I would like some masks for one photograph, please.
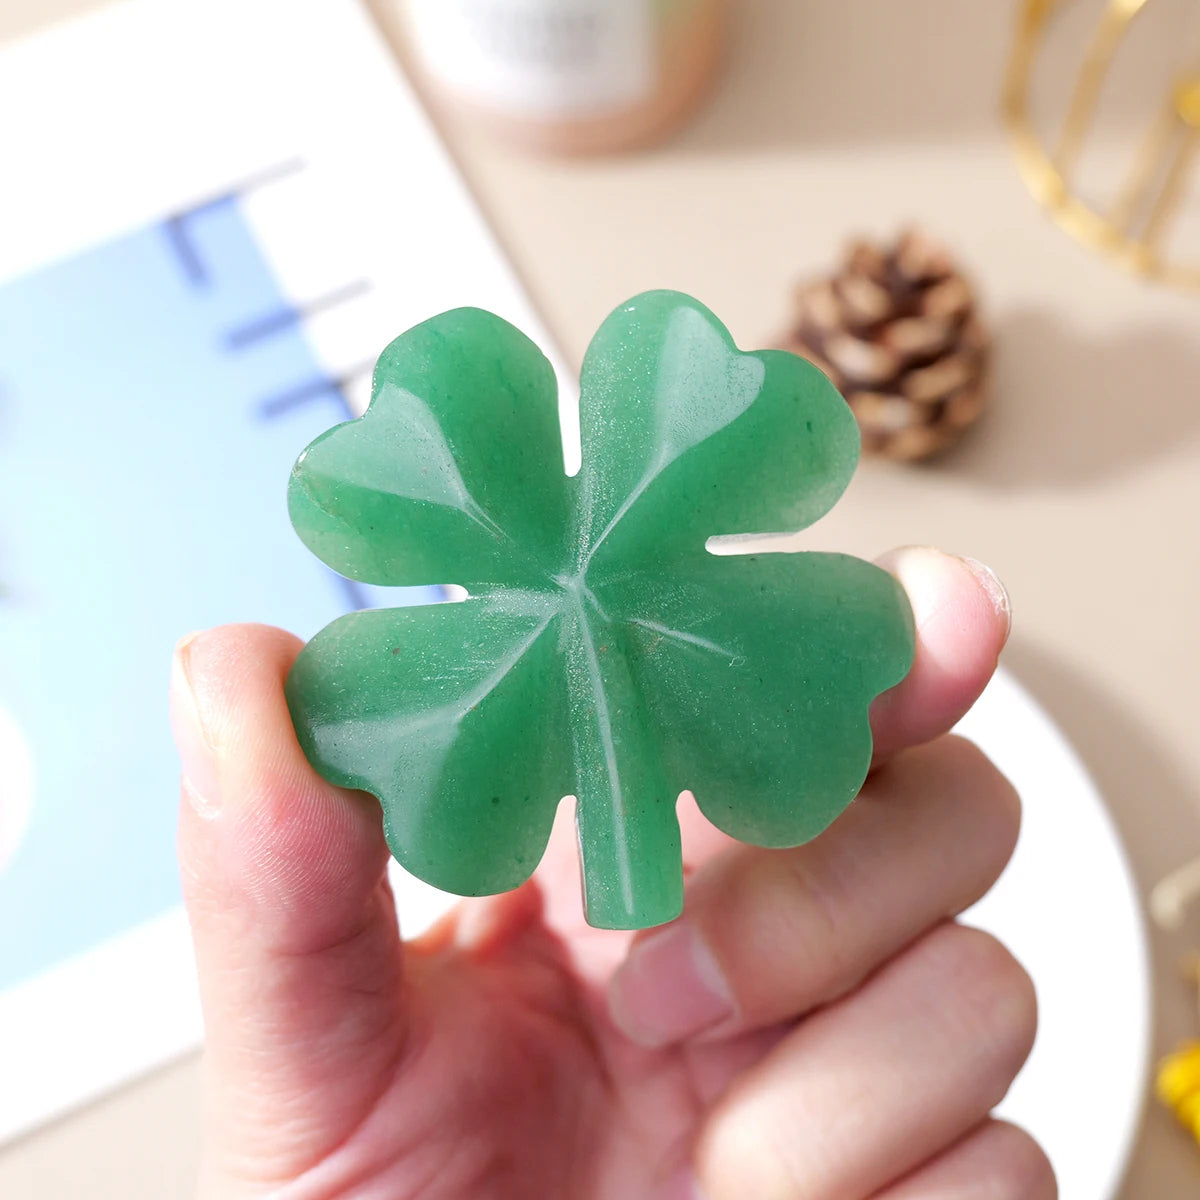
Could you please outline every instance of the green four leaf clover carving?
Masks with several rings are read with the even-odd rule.
[[[662,291],[641,295],[610,314],[589,346],[581,376],[582,469],[572,478],[562,472],[555,381],[549,362],[525,336],[495,315],[468,308],[445,313],[399,336],[378,359],[369,411],[317,438],[298,459],[289,485],[290,516],[302,540],[328,565],[351,578],[378,584],[461,583],[471,595],[460,603],[353,613],[334,621],[303,649],[286,687],[301,746],[322,776],[379,797],[390,850],[408,870],[438,887],[467,896],[507,891],[527,878],[542,855],[560,798],[575,795],[587,917],[594,926],[634,929],[670,920],[682,909],[682,876],[676,800],[690,789],[708,819],[735,838],[767,846],[797,845],[824,830],[858,792],[871,758],[868,704],[907,673],[913,650],[912,618],[900,587],[882,570],[849,556],[813,553],[714,556],[705,549],[711,535],[804,529],[829,509],[848,483],[858,456],[858,433],[847,406],[817,369],[784,351],[740,353],[714,315],[688,296]]]

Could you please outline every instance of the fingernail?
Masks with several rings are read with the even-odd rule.
[[[684,1169],[669,1179],[659,1194],[659,1200],[707,1200],[689,1169]]]
[[[711,951],[691,925],[683,919],[636,943],[610,983],[609,1006],[612,1019],[630,1039],[646,1047],[663,1046],[697,1034],[734,1014],[732,994]]]
[[[190,670],[190,656],[198,634],[191,634],[181,640],[176,646],[172,664],[170,691],[170,715],[175,741],[180,756],[185,794],[198,814],[206,818],[213,818],[220,809],[220,792],[213,743],[205,727],[192,686]]]
[[[1005,635],[1006,639],[1011,629],[1012,619],[1010,598],[1006,589],[995,572],[983,562],[968,556],[959,556],[960,560],[968,569],[989,597],[998,616],[1005,620]]]

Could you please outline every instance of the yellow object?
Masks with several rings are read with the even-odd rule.
[[[1200,290],[1200,255],[1171,247],[1169,237],[1186,195],[1188,178],[1200,152],[1200,71],[1191,67],[1174,76],[1166,63],[1159,112],[1148,114],[1141,138],[1114,196],[1090,198],[1081,195],[1077,171],[1087,139],[1096,123],[1101,93],[1132,24],[1146,9],[1150,0],[1107,0],[1082,56],[1083,60],[1074,77],[1067,110],[1056,137],[1044,138],[1031,117],[1033,76],[1052,21],[1072,0],[1023,0],[1004,87],[1003,107],[1020,173],[1032,195],[1073,238],[1136,273],[1192,290]]]
[[[1156,1090],[1160,1100],[1172,1110],[1175,1115],[1200,1144],[1200,1041],[1188,1041],[1161,1062],[1158,1069]]]

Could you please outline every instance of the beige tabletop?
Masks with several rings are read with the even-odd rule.
[[[1195,611],[1200,582],[1200,300],[1139,283],[1075,245],[1043,217],[1018,180],[995,112],[1012,19],[1009,0],[839,0],[739,0],[726,73],[713,100],[681,136],[652,154],[582,161],[536,159],[497,145],[472,129],[446,126],[449,142],[567,357],[578,363],[589,332],[615,303],[647,287],[668,286],[696,294],[723,316],[740,345],[766,345],[782,328],[794,278],[829,264],[843,236],[856,231],[886,233],[914,217],[958,249],[982,288],[997,344],[994,409],[963,446],[931,468],[868,465],[808,543],[870,555],[899,542],[928,542],[984,559],[997,569],[1011,590],[1017,619],[1006,661],[1072,738],[1112,807],[1143,889],[1200,849],[1200,739],[1196,698],[1200,648]],[[0,1197],[113,1198],[144,1200],[191,1195],[198,1155],[199,1065],[192,1057],[0,1152]],[[1121,1200],[1179,1200],[1200,1194],[1200,1151],[1151,1103]],[[1200,1031],[1176,964],[1189,939],[1155,935],[1156,1052]],[[2,0],[0,37],[13,36],[97,0]]]

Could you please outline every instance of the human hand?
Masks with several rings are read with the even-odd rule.
[[[1051,1200],[1056,1190],[1047,1160],[1027,1134],[989,1118],[1032,1046],[1036,1007],[1028,977],[997,941],[952,922],[996,880],[1015,844],[1020,810],[1012,789],[975,748],[945,734],[984,688],[1008,633],[1008,602],[992,577],[961,560],[913,548],[882,560],[908,590],[918,625],[914,670],[871,709],[878,763],[856,803],[817,841],[790,851],[739,846],[707,824],[688,797],[680,805],[688,899],[681,920],[636,936],[592,929],[583,922],[570,814],[561,814],[545,858],[530,882],[510,894],[463,902],[423,938],[402,942],[385,873],[388,856],[374,800],[324,783],[300,754],[283,697],[283,681],[301,643],[264,626],[229,626],[184,639],[172,670],[172,709],[184,770],[178,851],[196,951],[206,1025],[207,1141],[201,1186],[203,1200],[275,1196],[292,1200],[909,1200],[936,1197]]]

